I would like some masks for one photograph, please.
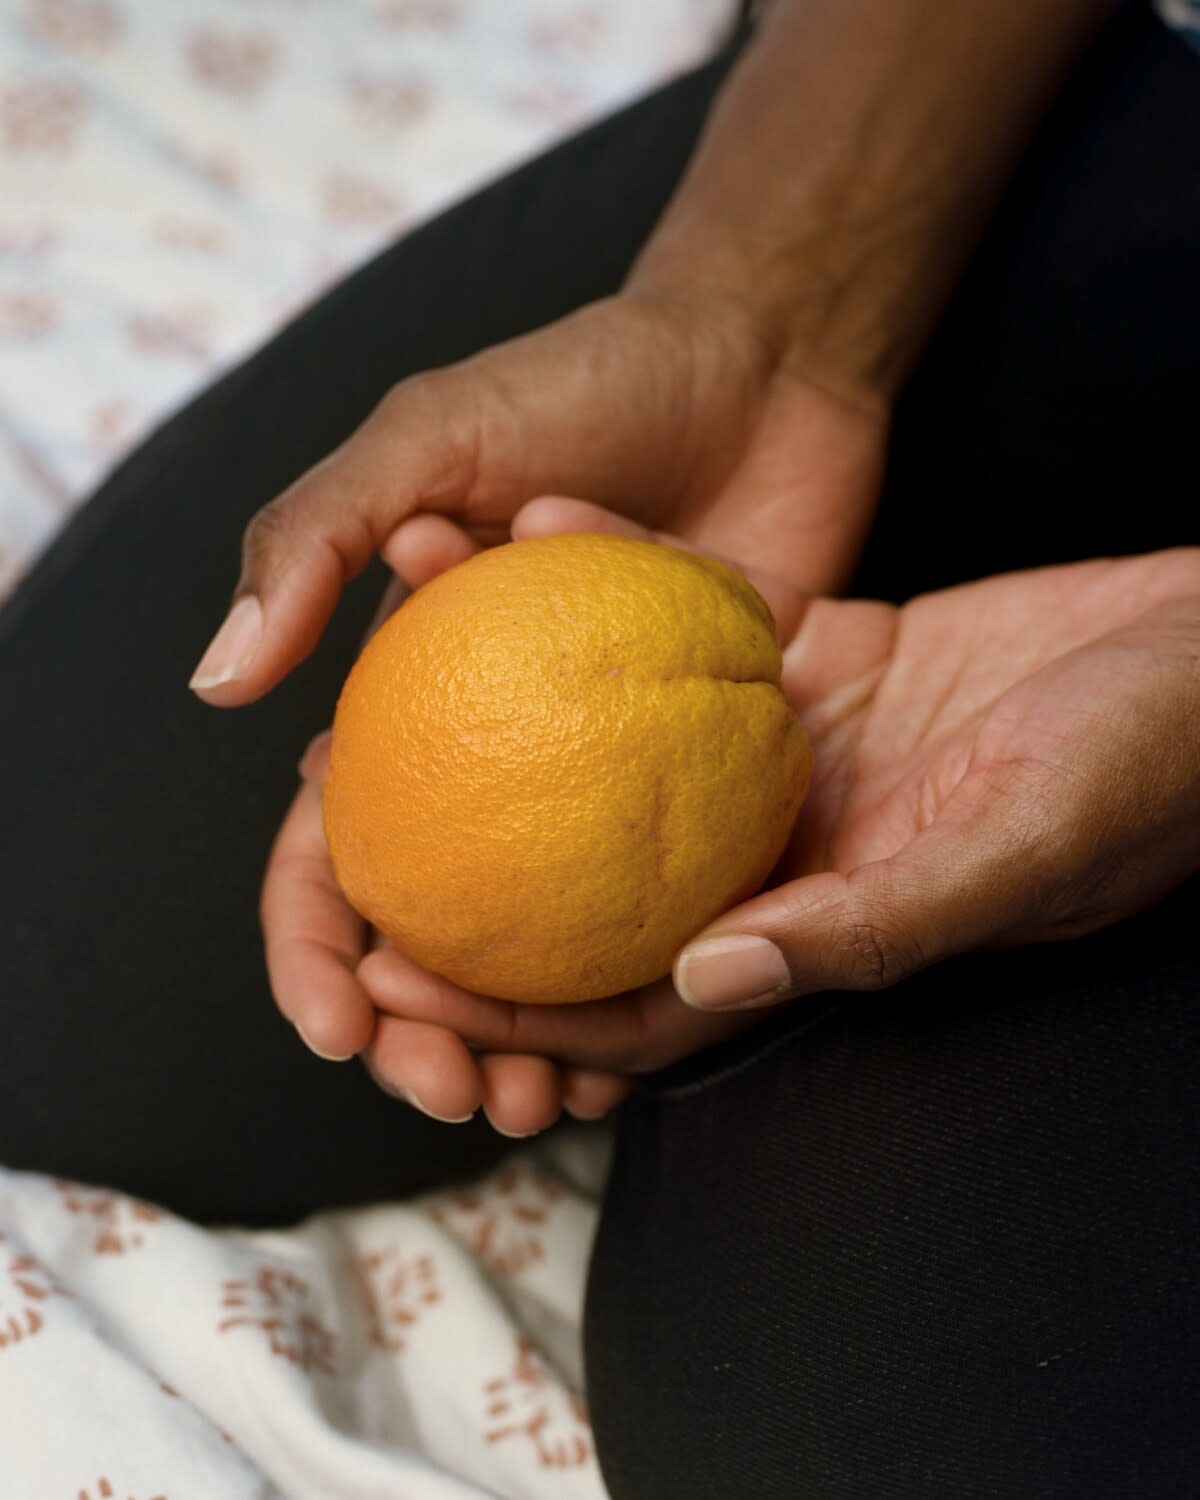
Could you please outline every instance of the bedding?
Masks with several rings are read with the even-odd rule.
[[[605,1125],[574,1125],[512,1155],[479,1182],[413,1199],[317,1215],[299,1226],[272,1232],[204,1229],[106,1188],[0,1169],[0,1494],[7,1500],[598,1500],[606,1494],[595,1459],[582,1385],[580,1325],[584,1276],[607,1162],[609,1131]]]
[[[14,0],[0,9],[0,597],[108,468],[166,414],[372,252],[480,183],[704,56],[729,25],[735,0],[658,0],[650,7],[589,0],[206,0]]]

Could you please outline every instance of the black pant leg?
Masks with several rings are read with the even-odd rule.
[[[763,1032],[651,1080],[626,1103],[591,1265],[585,1320],[586,1379],[598,1453],[612,1500],[1195,1500],[1200,1491],[1200,1092],[1195,1088],[1200,1041],[1199,882],[1144,918],[1079,943],[951,962],[878,998],[822,997]]]
[[[0,1159],[6,1166],[76,1176],[133,1190],[197,1218],[277,1223],[322,1206],[407,1192],[486,1165],[506,1145],[482,1120],[463,1128],[440,1127],[380,1094],[357,1063],[333,1067],[310,1057],[275,1011],[266,986],[255,907],[269,841],[296,786],[296,761],[308,738],[325,724],[380,588],[377,576],[354,585],[317,654],[261,705],[225,714],[200,705],[185,683],[229,596],[243,527],[255,510],[346,436],[397,379],[530,329],[615,289],[675,185],[728,59],[728,54],[510,176],[413,234],[334,291],[263,350],[184,410],[128,459],[81,512],[0,615],[0,984],[7,1042],[0,1054]]]

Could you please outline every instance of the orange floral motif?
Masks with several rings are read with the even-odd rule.
[[[100,403],[92,409],[88,422],[88,434],[92,445],[99,452],[110,458],[122,452],[129,446],[135,434],[135,421],[129,402],[115,399]]]
[[[10,83],[0,91],[0,143],[12,153],[27,152],[65,153],[73,146],[85,112],[86,97],[83,88],[75,81],[67,79],[29,78]]]
[[[406,1257],[395,1246],[363,1256],[359,1263],[367,1308],[368,1336],[373,1344],[395,1353],[405,1350],[407,1336],[425,1308],[441,1301],[442,1297],[432,1256],[428,1254]]]
[[[117,8],[107,0],[29,0],[26,9],[26,25],[31,32],[42,40],[67,49],[84,51],[107,47],[115,40],[121,30],[121,19]]]
[[[385,0],[378,12],[378,18],[383,25],[398,29],[406,29],[410,27],[425,27],[443,30],[451,29],[460,19],[461,9],[460,0]]]
[[[592,55],[598,52],[603,45],[608,22],[604,7],[596,4],[570,8],[558,14],[546,14],[534,21],[530,28],[530,42],[536,50],[551,54],[572,54]]]
[[[562,1197],[562,1189],[548,1173],[523,1165],[505,1165],[484,1184],[460,1190],[431,1205],[430,1214],[495,1272],[511,1275],[544,1258],[544,1246],[538,1230],[546,1223],[552,1206]]]
[[[125,1496],[119,1496],[109,1479],[102,1477],[97,1480],[95,1490],[87,1487],[80,1489],[77,1494],[76,1500],[126,1500]],[[168,1500],[166,1493],[159,1493],[146,1498],[146,1500]],[[127,1500],[139,1500],[136,1496],[128,1495]]]
[[[349,75],[345,81],[345,91],[352,104],[363,114],[389,125],[407,125],[418,119],[429,110],[433,90],[427,80],[413,75],[357,72]]]
[[[144,1202],[108,1190],[94,1188],[59,1179],[54,1182],[67,1212],[90,1219],[95,1231],[91,1249],[97,1254],[123,1254],[143,1246],[145,1227],[163,1218],[162,1211]]]
[[[510,92],[505,99],[506,106],[513,115],[534,122],[551,124],[561,128],[580,120],[587,106],[587,101],[578,90],[552,79],[545,79],[527,87]]]
[[[60,233],[52,224],[42,223],[0,225],[0,255],[40,258],[50,253],[58,243]]]
[[[222,1309],[230,1314],[218,1323],[218,1332],[226,1332],[240,1326],[257,1327],[267,1334],[271,1353],[305,1370],[314,1369],[329,1375],[335,1374],[336,1335],[308,1309],[310,1290],[307,1281],[284,1268],[261,1264],[252,1279],[228,1279],[223,1286]]]
[[[0,296],[0,336],[31,340],[43,338],[53,331],[58,321],[58,311],[54,302],[41,294],[30,292],[16,292]]]
[[[161,147],[163,154],[170,163],[198,176],[204,181],[231,195],[241,194],[245,187],[245,164],[227,150],[199,151],[188,144],[172,140],[165,140]]]
[[[130,345],[140,353],[153,356],[183,357],[195,360],[206,360],[211,353],[212,310],[199,306],[181,306],[169,310],[145,311],[131,314],[125,322]]]
[[[278,40],[269,32],[259,29],[236,29],[202,25],[192,31],[186,46],[187,61],[194,76],[207,87],[236,98],[249,99],[258,94],[267,82],[279,61]]]
[[[403,211],[403,203],[392,191],[358,174],[343,170],[336,170],[326,176],[322,185],[322,207],[326,218],[349,227],[377,228],[395,223]]]
[[[152,236],[158,242],[173,249],[191,250],[212,253],[221,249],[225,238],[222,226],[214,222],[171,215],[162,215],[152,226]]]
[[[515,1360],[506,1375],[487,1381],[482,1389],[487,1403],[484,1437],[488,1444],[523,1436],[531,1442],[541,1467],[563,1469],[584,1465],[591,1453],[590,1426],[586,1406],[579,1396],[554,1383],[529,1339],[517,1337]]]
[[[30,1254],[5,1250],[5,1236],[0,1233],[0,1352],[35,1335],[44,1327],[44,1303],[53,1295],[65,1295],[54,1282],[50,1274]]]

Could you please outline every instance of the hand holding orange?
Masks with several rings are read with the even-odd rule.
[[[406,955],[470,990],[532,1004],[586,1001],[620,993],[664,976],[679,949],[710,921],[760,887],[783,849],[808,786],[811,762],[807,738],[780,691],[781,658],[769,609],[743,577],[727,566],[689,552],[619,536],[578,533],[517,542],[479,554],[417,590],[369,642],[347,679],[337,709],[324,803],[325,830],[338,882],[351,904]]]

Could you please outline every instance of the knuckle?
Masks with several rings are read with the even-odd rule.
[[[877,908],[858,902],[845,915],[841,936],[841,947],[845,973],[851,987],[856,990],[873,991],[889,988],[912,972],[920,963],[919,944],[889,915],[885,916]]]
[[[869,921],[855,921],[850,926],[848,936],[852,975],[857,986],[866,989],[880,989],[886,986],[895,967],[889,946],[880,930]]]
[[[448,502],[463,504],[469,502],[479,477],[488,424],[484,414],[496,408],[486,355],[477,355],[456,364],[410,375],[396,385],[381,399],[367,425],[374,437],[396,462],[416,476],[423,508],[437,508]]]
[[[411,399],[411,387],[414,382],[420,380],[421,376],[413,376],[391,387],[379,401],[370,417],[370,422],[391,426],[403,419]]]
[[[375,408],[374,418],[386,425],[391,426],[413,420],[431,404],[439,399],[443,384],[442,372],[434,370],[418,372],[408,376],[390,388]]]
[[[248,524],[243,536],[242,554],[243,576],[247,578],[259,576],[287,543],[293,529],[286,502],[282,498],[271,502],[258,511]]]

